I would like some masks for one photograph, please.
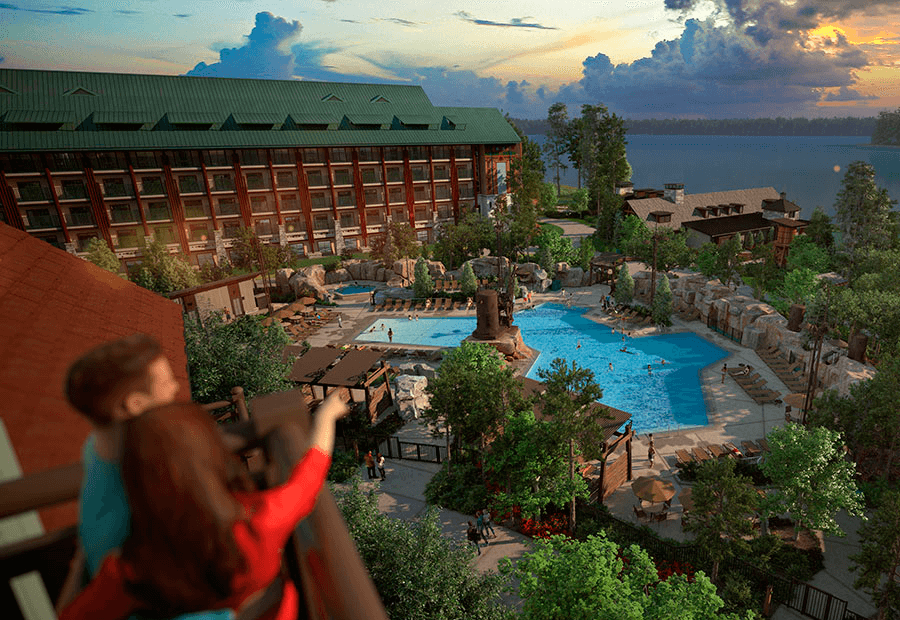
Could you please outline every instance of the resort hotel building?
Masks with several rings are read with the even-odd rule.
[[[81,254],[92,237],[104,240],[126,266],[141,259],[141,247],[151,239],[162,240],[197,265],[226,259],[239,228],[251,227],[266,243],[288,245],[304,256],[338,253],[345,248],[369,248],[390,222],[408,222],[421,242],[434,241],[436,227],[477,208],[484,212],[498,195],[505,193],[509,162],[521,152],[519,136],[496,108],[434,107],[419,86],[0,69],[0,220],[71,253]]]

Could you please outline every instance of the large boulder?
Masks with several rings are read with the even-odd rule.
[[[414,291],[410,289],[400,286],[395,287],[388,287],[375,292],[375,300],[376,304],[380,304],[385,298],[413,299],[414,295]]]
[[[277,269],[275,276],[277,290],[280,295],[287,295],[292,291],[289,283],[290,278],[293,274],[295,270],[288,268]]]
[[[297,297],[311,296],[321,300],[330,300],[331,296],[329,292],[324,288],[324,284],[319,284],[315,279],[308,276],[301,271],[298,271],[293,274],[289,280],[290,291]]]
[[[319,264],[316,264],[301,268],[297,273],[303,274],[304,277],[320,286],[325,286],[325,270],[323,266]]]
[[[340,269],[332,271],[325,273],[325,284],[331,284],[348,281],[351,279],[350,272],[346,269]]]
[[[541,268],[539,264],[532,262],[517,264],[516,271],[516,275],[521,283],[531,285],[535,284],[547,278],[548,274],[545,270]]]
[[[404,258],[394,262],[392,268],[395,274],[408,283],[412,283],[414,279],[414,271],[416,260],[409,258]]]
[[[426,262],[429,271],[429,275],[433,278],[439,278],[444,276],[446,272],[446,269],[442,262],[436,261],[427,260]]]
[[[584,279],[584,270],[579,267],[571,267],[565,271],[561,277],[562,285],[567,288],[574,287],[581,287]]]
[[[363,263],[356,261],[348,262],[350,261],[344,261],[344,267],[350,275],[350,279],[356,280],[360,280],[364,279],[362,275],[363,271]]]
[[[502,266],[506,274],[511,268],[511,262],[505,257],[486,256],[472,259],[469,262],[477,279],[478,278],[499,277],[500,267]]]

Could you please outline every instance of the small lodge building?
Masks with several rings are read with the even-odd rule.
[[[256,314],[265,309],[255,294],[254,279],[262,274],[256,273],[239,275],[181,290],[170,293],[168,297],[179,304],[186,315],[205,321],[212,312],[220,312],[227,318],[236,317],[246,314]]]
[[[777,262],[785,264],[789,243],[797,234],[801,234],[808,222],[798,218],[800,207],[786,199],[785,193],[779,193],[772,187],[693,194],[686,194],[682,183],[665,184],[663,191],[650,188],[634,190],[631,183],[619,183],[616,191],[624,198],[623,215],[636,215],[652,230],[662,226],[676,230],[683,229],[688,232],[687,243],[689,247],[698,248],[708,241],[719,245],[738,234],[744,250],[749,250],[758,244],[774,242]]]

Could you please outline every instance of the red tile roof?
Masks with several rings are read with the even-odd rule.
[[[64,395],[63,382],[70,364],[86,351],[102,343],[135,333],[148,333],[159,340],[181,386],[180,398],[190,398],[181,309],[178,304],[16,229],[0,223],[0,402],[4,403],[0,413],[24,475],[80,461],[83,443],[91,427],[68,403]],[[76,519],[75,502],[40,512],[46,532],[73,524]]]

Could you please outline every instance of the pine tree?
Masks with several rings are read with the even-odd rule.
[[[95,237],[89,240],[87,244],[87,254],[86,259],[90,262],[113,273],[119,273],[121,265],[115,254],[105,241]]]
[[[474,296],[477,290],[477,281],[470,262],[466,262],[463,267],[460,282],[461,289],[462,293],[468,297]]]
[[[634,290],[634,281],[628,270],[627,265],[622,265],[616,283],[616,289],[614,295],[615,299],[618,304],[628,304],[632,302]]]
[[[878,188],[875,183],[875,168],[864,161],[857,161],[850,164],[835,203],[835,219],[842,234],[842,244],[848,259],[848,274],[853,277],[860,254],[866,250],[887,249],[891,241],[892,221],[891,211],[894,203],[889,196],[887,190]]]
[[[652,317],[654,323],[667,326],[671,325],[671,318],[673,298],[668,277],[663,273],[660,281],[657,286],[652,307]]]
[[[414,272],[414,290],[416,298],[427,298],[432,296],[434,292],[434,282],[430,275],[427,263],[423,257],[419,257],[415,265]]]

